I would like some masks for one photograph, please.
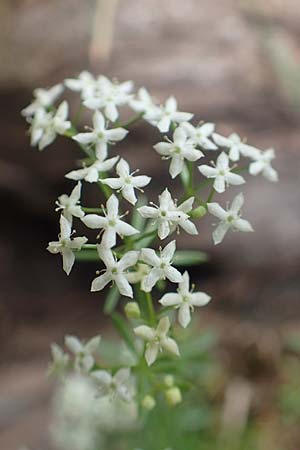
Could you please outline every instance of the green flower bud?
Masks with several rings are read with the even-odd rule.
[[[207,212],[206,208],[204,206],[200,206],[191,211],[190,216],[190,217],[195,219],[203,217]]]
[[[142,406],[146,409],[150,411],[151,410],[155,407],[156,403],[155,399],[152,396],[148,395],[147,395],[143,398],[142,402]]]
[[[181,403],[182,399],[182,397],[180,389],[176,386],[174,386],[165,391],[165,397],[168,404],[168,405],[172,407],[177,405],[177,404]]]
[[[164,378],[164,382],[165,386],[170,388],[170,387],[174,386],[174,379],[173,375],[166,375]]]
[[[139,306],[137,302],[128,302],[124,308],[126,316],[129,319],[139,319],[141,316],[141,312]]]

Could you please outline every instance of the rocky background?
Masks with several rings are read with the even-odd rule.
[[[199,247],[211,254],[209,263],[194,270],[193,276],[215,299],[201,316],[218,325],[223,334],[237,333],[243,323],[256,336],[266,333],[282,333],[297,326],[300,318],[300,206],[299,202],[300,158],[300,53],[300,8],[298,0],[214,0],[165,0],[87,1],[73,0],[2,0],[0,7],[0,107],[1,111],[0,194],[2,210],[0,244],[0,331],[2,356],[0,366],[0,432],[4,450],[14,450],[23,443],[45,449],[50,389],[44,375],[50,340],[60,342],[65,332],[88,336],[106,327],[100,312],[101,294],[96,297],[88,292],[89,282],[96,268],[88,265],[75,269],[68,280],[56,259],[45,252],[45,245],[57,234],[57,217],[53,210],[53,201],[71,186],[62,176],[74,166],[73,146],[61,140],[41,154],[29,147],[26,126],[18,111],[30,101],[32,89],[51,85],[85,68],[124,80],[133,79],[137,86],[146,85],[156,97],[162,99],[174,93],[183,110],[193,111],[198,119],[216,122],[220,132],[229,133],[234,130],[260,148],[275,147],[278,156],[275,165],[281,181],[275,186],[260,178],[250,179],[245,190],[245,215],[256,229],[255,235],[229,235],[222,246],[214,248],[211,241],[211,218],[204,219],[201,235],[195,240],[182,235],[184,246]],[[135,166],[156,177],[155,193],[161,190],[165,168],[151,149],[153,142],[152,129],[143,124],[136,127],[136,139],[128,139],[124,154]]]

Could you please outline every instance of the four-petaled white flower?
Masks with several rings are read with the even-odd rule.
[[[97,84],[95,89],[93,90],[93,94],[87,97],[83,104],[90,109],[103,109],[106,118],[114,123],[119,116],[119,112],[117,107],[128,103],[131,98],[130,92],[132,91],[133,85],[132,81],[128,81],[121,83],[110,81],[106,76],[100,76],[97,80]]]
[[[101,370],[93,371],[91,374],[96,383],[97,388],[101,396],[105,396],[109,395],[113,399],[117,397],[124,401],[128,402],[132,401],[134,393],[132,376],[129,368],[121,368],[113,375],[109,372],[105,370]]]
[[[274,182],[278,182],[278,175],[275,169],[271,166],[271,162],[275,157],[275,153],[273,148],[267,150],[258,152],[253,158],[255,161],[250,164],[249,169],[250,174],[255,176],[261,173],[264,177],[270,181]]]
[[[165,317],[161,318],[156,329],[145,325],[142,325],[135,328],[134,329],[135,334],[144,340],[147,341],[145,354],[145,358],[148,365],[149,366],[153,364],[157,358],[159,351],[165,350],[170,353],[179,356],[179,349],[177,344],[175,340],[171,338],[167,335],[170,328],[170,323],[169,319],[166,315]]]
[[[233,161],[238,161],[241,155],[245,157],[250,157],[256,155],[259,150],[243,142],[238,134],[234,133],[230,134],[227,138],[217,133],[213,133],[213,138],[216,144],[221,147],[229,149],[229,158]]]
[[[224,152],[223,152],[218,156],[215,167],[204,165],[198,166],[199,171],[208,178],[214,178],[215,180],[213,186],[215,190],[219,193],[223,193],[227,185],[240,185],[246,182],[241,175],[231,172],[231,168],[229,166],[229,159],[228,155]]]
[[[199,307],[207,305],[211,298],[210,296],[203,292],[196,292],[190,291],[189,285],[190,285],[189,275],[187,271],[185,271],[176,293],[168,293],[163,296],[159,301],[163,306],[173,306],[179,309],[178,315],[178,319],[181,326],[185,328],[187,327],[191,320],[191,313],[195,306]]]
[[[134,206],[137,200],[134,190],[136,188],[141,190],[141,188],[149,184],[151,180],[151,177],[140,175],[142,176],[133,176],[137,171],[130,173],[130,168],[128,163],[124,159],[120,159],[120,160],[116,167],[116,171],[119,177],[120,178],[106,178],[101,180],[102,184],[106,184],[113,189],[117,189],[121,192],[123,197]]]
[[[57,207],[56,210],[57,211],[61,210],[65,218],[72,224],[72,220],[73,216],[79,218],[84,217],[84,212],[79,204],[81,195],[81,182],[78,182],[74,188],[69,196],[66,194],[59,196],[56,202]]]
[[[48,112],[44,109],[38,109],[36,113],[32,119],[28,119],[31,123],[30,134],[31,132],[31,145],[34,146],[38,145],[39,150],[43,150],[47,146],[51,144],[56,138],[57,134],[62,135],[71,127],[71,122],[67,120],[68,114],[68,103],[64,100],[59,106],[56,112]]]
[[[81,97],[84,101],[85,100],[90,97],[92,97],[94,92],[97,88],[97,85],[98,79],[93,76],[92,74],[87,71],[82,71],[77,78],[71,78],[65,79],[64,83],[65,83],[66,87],[73,91],[77,92],[81,92]]]
[[[80,341],[77,337],[69,335],[65,337],[65,345],[74,355],[74,370],[77,372],[81,372],[86,373],[90,372],[93,367],[95,362],[94,354],[98,349],[100,344],[101,336],[96,336],[92,338],[86,342]]]
[[[143,87],[138,90],[136,97],[135,97],[129,101],[129,106],[135,111],[144,113],[144,117],[147,121],[148,113],[150,118],[151,115],[158,115],[160,112],[160,108],[156,105],[148,91]]]
[[[164,239],[179,226],[183,228],[188,234],[198,234],[196,227],[189,219],[189,215],[187,214],[192,208],[194,197],[191,197],[180,205],[178,207],[172,198],[170,193],[167,188],[159,196],[159,206],[154,205],[154,207],[144,206],[137,208],[142,217],[154,219],[157,224],[158,230],[158,235],[160,239]]]
[[[104,229],[102,240],[103,245],[109,248],[116,246],[116,237],[117,233],[120,237],[127,236],[131,236],[140,232],[129,224],[121,220],[122,216],[119,215],[119,202],[116,196],[112,194],[107,201],[106,206],[106,211],[103,207],[103,211],[105,215],[104,217],[96,214],[89,214],[82,218],[83,223],[90,228],[95,229]]]
[[[132,288],[129,283],[127,277],[127,269],[133,266],[137,263],[139,256],[139,251],[128,251],[118,262],[115,258],[111,250],[107,248],[102,245],[97,245],[97,250],[99,257],[104,263],[106,267],[104,273],[94,279],[91,286],[91,291],[93,292],[102,290],[106,285],[112,281],[115,282],[120,293],[122,295],[133,298],[133,292]]]
[[[71,240],[71,225],[67,219],[62,215],[60,217],[60,230],[59,241],[49,242],[47,249],[50,253],[55,254],[61,253],[63,261],[63,270],[69,275],[74,264],[75,258],[74,251],[81,250],[82,246],[89,240],[85,237],[76,237]]]
[[[166,100],[165,104],[159,107],[152,110],[148,110],[145,118],[151,122],[156,125],[160,132],[168,132],[172,123],[179,123],[189,121],[193,117],[192,113],[185,112],[181,112],[177,110],[177,102],[175,98],[171,96]]]
[[[104,160],[98,159],[92,164],[90,166],[84,167],[80,169],[74,170],[66,174],[65,177],[76,181],[79,180],[84,180],[90,183],[94,183],[99,181],[101,172],[105,172],[111,170],[118,160],[120,156],[117,156],[112,158]]]
[[[69,365],[70,359],[69,355],[62,350],[61,347],[54,343],[51,346],[52,361],[48,369],[48,373],[51,377],[53,375],[60,376],[64,374]]]
[[[139,259],[147,264],[152,267],[149,273],[144,280],[143,287],[145,292],[150,292],[157,282],[159,280],[163,280],[167,279],[174,283],[178,283],[182,281],[182,274],[176,269],[172,265],[172,259],[174,255],[176,248],[176,241],[172,240],[164,249],[160,249],[160,255],[158,256],[154,250],[149,248],[145,248],[141,249],[140,257]]]
[[[154,148],[165,159],[171,159],[169,170],[171,177],[174,178],[182,172],[184,165],[184,160],[193,161],[193,162],[199,159],[205,155],[199,150],[195,149],[194,144],[188,138],[186,133],[181,127],[177,127],[173,135],[173,141],[167,142],[161,142],[155,145]]]
[[[212,134],[215,128],[215,124],[211,123],[206,123],[200,124],[196,127],[192,125],[192,124],[188,122],[183,122],[180,126],[186,133],[188,137],[194,145],[203,149],[208,150],[217,150],[217,147],[209,138]]]
[[[214,244],[218,244],[221,243],[225,235],[230,228],[235,231],[250,232],[254,231],[251,225],[246,219],[241,219],[240,214],[240,210],[243,205],[244,201],[244,197],[242,193],[239,193],[234,199],[229,209],[225,210],[217,203],[208,203],[207,206],[209,212],[221,220],[216,228],[213,233]]]
[[[33,102],[21,111],[21,114],[26,117],[34,115],[38,110],[43,109],[47,109],[53,105],[53,104],[63,91],[63,84],[58,84],[48,89],[43,89],[39,88],[34,90],[33,94],[35,98]]]
[[[120,141],[126,137],[128,130],[120,127],[118,128],[106,129],[105,119],[103,115],[100,111],[95,111],[93,118],[93,129],[89,132],[81,133],[77,134],[72,137],[75,141],[83,145],[95,145],[96,155],[97,159],[104,160],[107,156],[107,145],[116,142]]]

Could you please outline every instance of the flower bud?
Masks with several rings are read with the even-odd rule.
[[[137,302],[128,302],[124,308],[126,316],[129,319],[139,319],[141,316],[141,312],[139,306]]]
[[[206,213],[207,211],[205,207],[204,206],[200,206],[196,208],[190,213],[190,217],[195,219],[203,217]]]
[[[142,402],[142,406],[146,409],[150,411],[151,410],[155,407],[156,403],[155,399],[152,396],[148,395],[147,395],[143,398]]]
[[[169,388],[173,386],[174,386],[174,379],[173,375],[166,375],[164,378],[164,382],[165,386]]]
[[[165,397],[167,402],[170,407],[174,406],[182,402],[182,397],[180,389],[176,386],[174,386],[165,391]]]

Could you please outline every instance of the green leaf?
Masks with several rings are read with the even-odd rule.
[[[110,290],[106,298],[103,311],[104,311],[105,314],[111,314],[114,310],[120,298],[120,294],[118,289],[116,285],[113,285],[110,289]]]
[[[194,250],[184,250],[180,251],[176,251],[176,252],[173,259],[173,265],[176,266],[193,266],[197,265],[202,264],[208,261],[208,255],[205,253],[200,251]]]

